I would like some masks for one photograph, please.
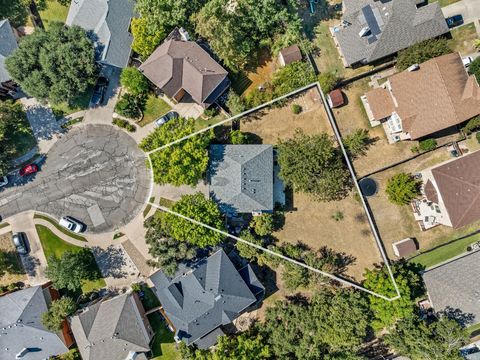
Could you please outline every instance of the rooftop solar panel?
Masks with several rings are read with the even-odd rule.
[[[382,32],[381,31],[377,22],[376,18],[370,5],[368,5],[362,8],[362,12],[366,20],[372,34],[373,35],[378,35]]]

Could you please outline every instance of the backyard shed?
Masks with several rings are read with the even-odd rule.
[[[335,89],[328,94],[328,96],[327,100],[330,106],[330,107],[335,108],[342,106],[345,103],[343,94],[341,90],[339,89]]]
[[[284,66],[294,62],[302,60],[302,55],[299,46],[295,44],[281,50],[279,53],[279,61],[281,66]]]
[[[411,238],[406,238],[406,239],[396,242],[392,244],[394,252],[396,256],[401,258],[406,257],[416,252],[417,250],[417,245],[413,239]]]

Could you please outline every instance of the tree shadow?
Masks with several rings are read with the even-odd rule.
[[[450,319],[454,320],[458,323],[463,327],[467,327],[473,323],[475,319],[475,315],[471,313],[464,313],[461,309],[455,308],[448,306],[448,307],[444,309],[445,310],[439,312],[440,315],[445,316]]]
[[[125,251],[120,247],[114,245],[110,245],[105,250],[97,246],[93,247],[92,251],[101,273],[103,277],[123,278],[128,274],[125,268],[127,264],[125,257],[126,257]]]

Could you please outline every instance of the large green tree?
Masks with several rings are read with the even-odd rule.
[[[371,140],[369,136],[369,131],[366,129],[360,128],[355,130],[349,134],[343,139],[343,143],[346,149],[350,156],[354,158],[360,156],[365,155]]]
[[[28,3],[31,1],[25,0],[0,0],[0,19],[8,19],[12,25],[16,27],[21,26],[26,24],[28,15]]]
[[[149,88],[149,84],[147,79],[137,68],[131,67],[127,67],[122,70],[120,79],[121,85],[127,89],[130,93],[136,96],[144,95],[148,92]]]
[[[153,167],[154,175],[154,181],[159,184],[172,184],[176,186],[185,185],[195,186],[204,177],[208,164],[208,152],[207,148],[213,136],[213,131],[209,131],[196,135],[180,142],[160,150],[150,155]],[[194,133],[195,129],[195,119],[178,118],[171,120],[157,129],[141,141],[140,147],[145,151],[150,151],[161,147],[190,134]]]
[[[48,266],[45,271],[46,275],[53,283],[56,289],[67,289],[73,291],[80,289],[84,280],[94,280],[99,278],[100,276],[93,254],[89,249],[82,249],[76,252],[69,251],[65,251],[59,259],[53,255],[48,258]]]
[[[69,297],[64,297],[53,301],[50,307],[47,312],[43,313],[41,320],[43,325],[49,330],[55,332],[61,330],[61,326],[64,319],[75,311],[77,307],[74,301]]]
[[[20,84],[23,90],[31,96],[44,100],[48,100],[53,103],[70,102],[88,89],[88,87],[94,84],[98,69],[95,60],[93,43],[87,36],[85,31],[78,26],[68,27],[58,23],[53,23],[48,31],[38,30],[26,37],[20,42],[19,47],[5,62],[8,72],[16,82]]]
[[[413,178],[410,174],[402,173],[398,173],[388,180],[387,185],[385,190],[387,194],[390,201],[395,204],[400,205],[405,205],[409,203],[414,199],[420,194],[419,186],[419,182]]]
[[[314,135],[308,135],[298,130],[292,139],[282,140],[278,146],[278,160],[280,167],[280,176],[287,185],[292,186],[295,191],[303,192],[309,194],[317,200],[322,201],[328,201],[337,200],[345,197],[351,186],[351,182],[350,175],[343,161],[342,155],[338,148],[334,144],[333,140],[325,133]]]
[[[133,18],[131,24],[131,29],[133,37],[132,49],[139,54],[142,58],[146,59],[155,49],[161,42],[165,36],[165,32],[161,29],[155,30],[153,27],[149,26],[149,22],[147,18]]]
[[[399,52],[398,54],[396,66],[401,72],[414,64],[419,64],[436,57],[447,54],[453,52],[450,48],[446,39],[442,38],[440,39],[431,39],[423,41],[413,45],[406,49]]]

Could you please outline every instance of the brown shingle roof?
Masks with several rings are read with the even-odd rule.
[[[328,95],[331,101],[332,105],[331,105],[333,108],[341,106],[344,104],[344,97],[342,92],[340,89],[336,89],[332,91]]]
[[[383,88],[376,88],[366,93],[366,97],[375,120],[380,120],[385,118],[391,115],[394,110],[395,112],[395,106],[391,97],[388,90]]]
[[[397,256],[400,257],[405,257],[417,251],[417,246],[414,240],[410,238],[408,238],[403,240],[392,244],[398,254]]]
[[[459,228],[469,224],[480,219],[480,150],[469,154],[432,169],[432,173],[450,218],[453,228]]]
[[[425,195],[429,201],[438,204],[438,195],[436,190],[433,184],[430,180],[428,180],[424,188]]]
[[[280,53],[282,56],[284,60],[285,65],[287,65],[295,61],[299,61],[302,60],[302,55],[298,45],[294,44],[281,50]]]

